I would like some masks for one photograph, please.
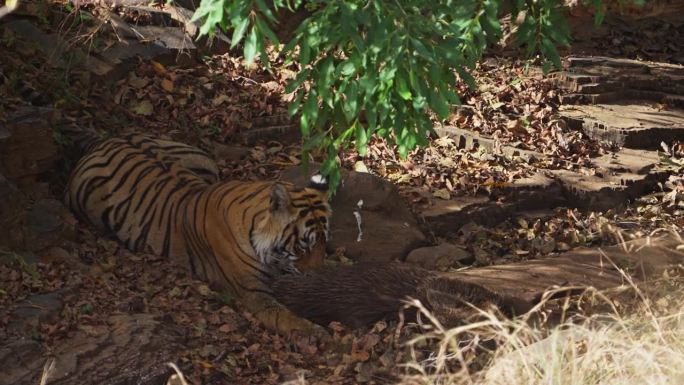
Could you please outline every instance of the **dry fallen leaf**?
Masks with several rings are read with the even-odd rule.
[[[135,73],[131,73],[128,81],[129,85],[133,87],[134,88],[140,89],[144,87],[148,84],[150,80],[149,78],[141,77],[136,76]]]
[[[129,110],[139,115],[148,116],[152,114],[154,108],[153,107],[152,103],[148,100],[145,100],[147,99],[136,102]]]
[[[234,326],[230,324],[226,323],[226,324],[221,325],[218,330],[223,333],[229,333],[235,330]]]
[[[439,189],[437,190],[436,190],[432,193],[434,197],[445,200],[448,200],[452,197],[447,189]]]
[[[197,292],[203,296],[209,296],[213,295],[214,292],[206,285],[204,284],[202,284],[197,286]]]
[[[174,89],[174,82],[168,79],[163,79],[161,82],[161,86],[164,90],[168,92],[172,92]]]
[[[224,102],[228,102],[231,100],[229,96],[225,94],[220,94],[212,99],[212,106],[216,107],[224,103]]]
[[[155,71],[156,72],[161,75],[165,75],[167,72],[166,68],[160,63],[156,61],[152,60],[151,62],[153,67]]]

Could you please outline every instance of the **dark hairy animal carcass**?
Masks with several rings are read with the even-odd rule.
[[[491,305],[498,307],[504,314],[512,315],[517,308],[502,296],[474,283],[470,283],[452,276],[447,273],[439,273],[399,263],[390,264],[357,264],[348,266],[326,267],[319,270],[296,275],[284,275],[276,278],[272,283],[271,287],[277,300],[299,316],[325,326],[334,321],[356,328],[370,325],[382,319],[388,320],[397,319],[408,298],[418,299],[446,326],[455,326],[462,323],[475,312],[467,302],[479,308],[486,308]],[[408,319],[415,319],[416,309],[407,308],[404,313]]]

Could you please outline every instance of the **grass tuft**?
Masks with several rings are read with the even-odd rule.
[[[616,300],[615,292],[610,296],[595,290],[588,290],[577,303],[582,312],[570,315],[566,314],[554,325],[542,316],[545,301],[526,315],[512,320],[504,317],[492,310],[478,310],[478,321],[452,329],[444,329],[419,302],[412,303],[424,316],[424,328],[428,331],[408,342],[411,351],[418,351],[426,346],[437,347],[427,359],[415,360],[406,364],[409,374],[403,378],[402,384],[485,384],[489,385],[546,384],[580,385],[589,384],[684,384],[684,293],[681,280],[667,273],[665,278],[650,282],[648,296],[629,279],[627,289],[622,288],[621,299],[628,291],[632,299],[626,304]],[[567,298],[562,309],[569,309]]]

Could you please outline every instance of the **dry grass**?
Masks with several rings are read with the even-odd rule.
[[[554,326],[542,327],[532,319],[533,312],[519,319],[509,320],[492,311],[479,310],[480,321],[452,329],[444,329],[424,308],[420,310],[433,330],[408,342],[412,348],[437,343],[438,348],[428,360],[415,361],[407,365],[412,374],[404,377],[403,384],[485,384],[489,385],[546,384],[684,384],[684,294],[681,288],[682,280],[668,277],[653,282],[648,291],[653,293],[648,296],[632,284],[626,288],[636,298],[627,306],[618,304],[601,293],[594,291],[587,292],[580,301],[583,306],[601,306],[604,310],[591,316],[573,315]],[[655,303],[648,298],[659,298]],[[489,350],[485,346],[497,346]]]

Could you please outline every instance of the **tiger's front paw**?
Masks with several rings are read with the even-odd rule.
[[[255,296],[245,301],[247,307],[257,319],[263,323],[268,329],[272,330],[285,337],[290,337],[294,334],[302,337],[307,336],[315,337],[320,341],[331,341],[331,335],[322,327],[304,318],[298,316],[281,304],[268,297],[260,296]]]
[[[317,343],[329,344],[333,341],[331,334],[323,327],[319,325],[313,323],[307,320],[302,320],[307,322],[309,325],[302,326],[301,328],[292,329],[289,334],[292,339],[296,339],[307,338],[310,344]]]

